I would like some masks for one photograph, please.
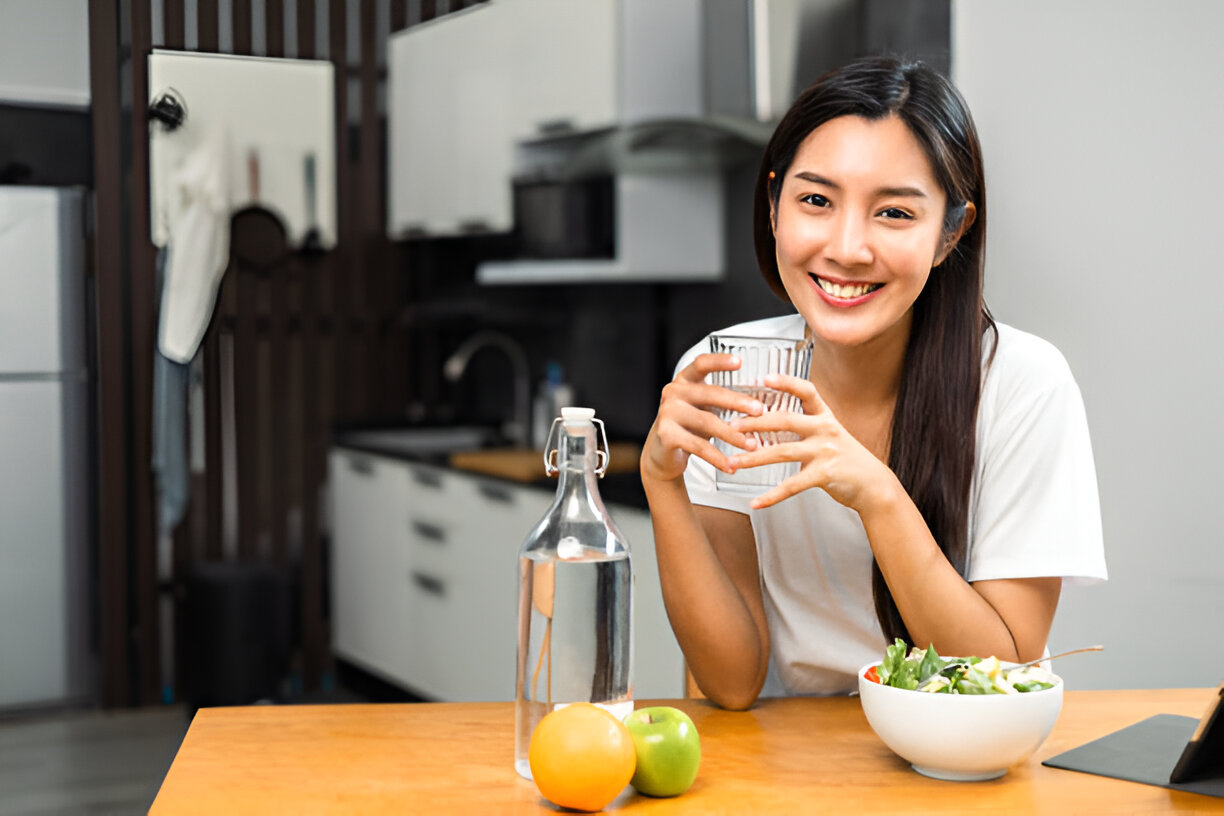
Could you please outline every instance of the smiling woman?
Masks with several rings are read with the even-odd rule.
[[[764,413],[759,401],[707,383],[709,373],[739,368],[740,360],[692,349],[681,359],[643,450],[641,475],[652,510],[664,600],[690,669],[704,693],[726,707],[746,707],[760,694],[847,693],[855,687],[855,671],[895,637],[954,654],[990,654],[1021,662],[1043,654],[1063,580],[1103,580],[1105,571],[1094,466],[1080,393],[1061,354],[1045,341],[993,321],[982,298],[985,197],[981,152],[971,116],[951,82],[921,64],[874,57],[829,73],[802,94],[780,122],[764,154],[754,194],[754,231],[759,266],[769,286],[798,313],[724,329],[736,335],[812,338],[811,378],[769,377],[761,384],[788,392],[803,403],[802,414]],[[755,496],[718,491],[714,474],[782,461],[800,462],[799,472]],[[788,430],[799,440],[766,447],[754,444],[753,433]],[[748,415],[728,424],[711,407]],[[725,456],[711,437],[743,451]]]

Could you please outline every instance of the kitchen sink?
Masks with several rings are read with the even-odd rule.
[[[501,438],[496,429],[485,426],[440,426],[426,427],[375,429],[345,432],[338,440],[343,444],[395,453],[426,456],[483,449],[500,443]]]

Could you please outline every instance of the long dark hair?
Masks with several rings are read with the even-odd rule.
[[[984,173],[979,141],[968,107],[948,79],[921,63],[878,57],[859,60],[822,76],[799,97],[779,123],[765,151],[754,193],[754,234],[756,254],[762,274],[778,297],[789,302],[778,271],[770,208],[777,206],[782,182],[802,141],[819,125],[847,114],[876,121],[893,115],[904,121],[924,149],[948,202],[942,226],[945,238],[953,236],[965,217],[967,202],[976,206],[976,218],[949,255],[933,271],[913,307],[912,326],[892,422],[889,464],[915,503],[947,559],[964,576],[967,556],[969,495],[975,458],[976,416],[980,396],[984,334],[996,328],[982,296],[986,216]],[[908,631],[877,563],[873,567],[873,593],[878,620],[888,641],[899,636],[909,642]]]

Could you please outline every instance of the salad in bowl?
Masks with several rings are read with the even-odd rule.
[[[990,657],[942,657],[932,648],[912,650],[901,640],[888,647],[883,661],[865,666],[859,671],[858,688],[865,716],[880,740],[921,774],[941,779],[961,781],[987,780],[1001,776],[1012,766],[1030,757],[1047,738],[1062,708],[1063,684],[1059,677],[1037,666],[1021,667]]]
[[[867,668],[864,675],[866,680],[897,688],[932,693],[959,694],[1008,694],[1025,693],[1053,688],[1059,681],[1056,676],[1038,666],[1012,668],[995,657],[964,657],[942,658],[931,645],[925,651],[915,647],[906,654],[906,643],[898,638],[886,651],[884,661]]]

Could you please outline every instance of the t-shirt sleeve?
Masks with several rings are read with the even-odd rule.
[[[970,543],[967,580],[1058,576],[1077,583],[1091,583],[1107,579],[1096,474],[1082,395],[1061,353],[1044,343],[1010,371],[1000,373],[1005,382],[983,389],[983,410],[979,413],[978,458],[971,510]]]

